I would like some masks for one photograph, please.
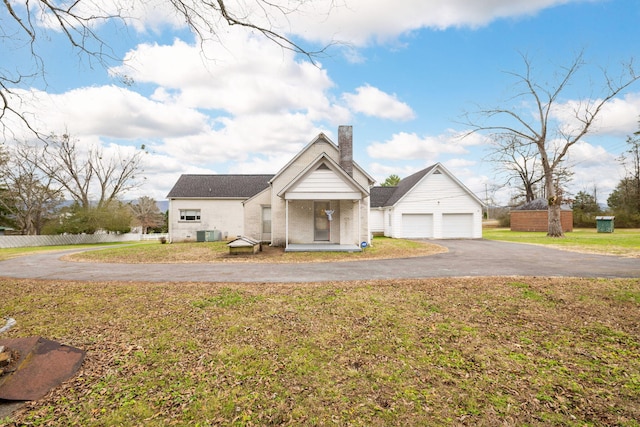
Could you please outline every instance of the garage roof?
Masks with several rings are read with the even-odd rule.
[[[439,164],[436,164],[415,173],[401,180],[396,187],[373,187],[371,191],[370,207],[379,207],[392,206],[406,194],[427,174]]]

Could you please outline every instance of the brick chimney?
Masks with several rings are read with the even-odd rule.
[[[348,175],[353,176],[353,139],[352,126],[340,125],[338,131],[338,141],[340,161],[339,163],[342,168],[346,171]]]

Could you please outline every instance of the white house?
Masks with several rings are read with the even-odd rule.
[[[169,204],[169,241],[195,241],[210,232],[222,237],[244,236],[276,246],[283,246],[287,250],[359,250],[363,242],[369,244],[373,233],[399,238],[481,238],[482,202],[439,163],[401,180],[397,187],[373,187],[374,181],[352,158],[353,146],[351,126],[339,126],[337,146],[322,132],[275,175],[182,175],[168,194]]]
[[[362,242],[370,243],[369,218],[369,192],[375,181],[352,159],[352,126],[339,126],[339,144],[335,145],[327,136],[321,133],[275,175],[182,175],[167,197],[170,203],[169,231],[170,241],[196,240],[198,231],[216,229],[226,236],[243,235],[276,246],[283,246],[288,250],[328,249],[358,251]]]

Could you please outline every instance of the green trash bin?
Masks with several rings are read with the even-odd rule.
[[[613,233],[614,229],[614,216],[596,216],[597,233]]]

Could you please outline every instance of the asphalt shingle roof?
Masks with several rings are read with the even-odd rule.
[[[178,180],[167,196],[167,198],[241,198],[246,199],[255,195],[269,187],[269,182],[274,176],[273,174],[255,175],[217,175],[183,174]]]
[[[371,188],[370,195],[370,207],[382,207],[387,206],[386,202],[396,190],[398,188],[394,186],[377,186]]]
[[[437,165],[433,165],[415,173],[401,180],[396,187],[372,187],[370,203],[371,207],[379,207],[392,206],[402,198],[407,193],[428,173]]]

